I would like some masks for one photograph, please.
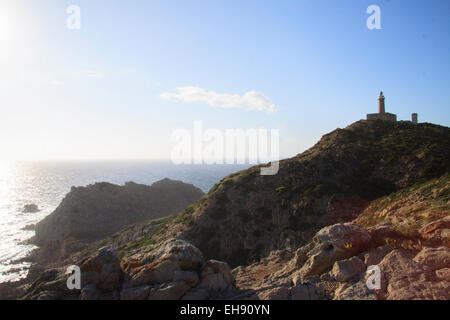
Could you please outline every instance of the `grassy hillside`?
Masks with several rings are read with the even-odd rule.
[[[226,261],[233,266],[247,264],[267,255],[272,250],[303,245],[323,226],[339,222],[351,221],[360,215],[372,201],[406,187],[445,175],[450,167],[450,128],[429,124],[414,125],[408,122],[359,121],[343,129],[338,129],[326,135],[312,148],[290,159],[281,161],[279,173],[273,176],[261,176],[259,166],[229,175],[211,189],[209,193],[147,237],[145,241],[155,243],[167,237],[178,236],[193,242],[207,257]]]

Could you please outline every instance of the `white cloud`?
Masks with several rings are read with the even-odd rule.
[[[198,102],[204,102],[213,107],[226,108],[241,108],[247,110],[253,110],[273,112],[276,108],[270,99],[261,93],[254,91],[247,92],[242,96],[238,94],[218,93],[211,91],[207,91],[203,88],[191,86],[186,86],[177,88],[175,93],[166,92],[161,94],[160,97],[167,100],[175,101],[179,101],[187,103]]]

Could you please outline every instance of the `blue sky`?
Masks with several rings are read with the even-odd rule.
[[[195,120],[202,120],[204,128],[267,128],[280,129],[282,157],[292,156],[312,146],[323,134],[356,121],[377,110],[377,97],[380,90],[385,92],[387,112],[397,113],[399,119],[409,120],[412,112],[418,112],[420,121],[449,126],[450,119],[450,2],[443,0],[420,1],[310,0],[278,1],[223,1],[61,0],[0,0],[0,140],[3,159],[66,159],[169,158],[172,146],[170,138],[173,131],[179,128],[191,129]],[[225,100],[237,95],[240,100],[248,92],[255,92],[275,106],[274,111],[214,107],[206,102],[187,102],[174,99],[164,99],[161,94],[176,94],[179,87],[194,87],[224,95]],[[367,7],[374,4],[381,8],[381,30],[369,30],[366,25]],[[68,5],[78,5],[81,10],[81,30],[69,30],[66,26]]]

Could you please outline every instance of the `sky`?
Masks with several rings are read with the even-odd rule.
[[[420,121],[449,126],[450,119],[450,0],[417,1],[357,0],[244,0],[211,1],[201,0],[106,0],[0,0],[0,160],[124,159],[170,158],[174,147],[173,132],[179,129],[193,130],[194,121],[201,121],[204,129],[279,129],[280,156],[286,159],[314,145],[325,134],[337,128],[342,128],[377,111],[377,98],[381,89],[386,97],[386,111],[397,114],[400,120],[410,120],[412,112],[418,112]],[[381,29],[369,29],[367,7],[377,5],[380,9]],[[74,11],[67,11],[73,4],[80,9],[80,29],[68,28],[68,18],[73,25]]]

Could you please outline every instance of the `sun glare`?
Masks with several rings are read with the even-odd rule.
[[[0,42],[1,40],[0,46],[5,46],[6,47],[11,40],[13,33],[14,28],[13,27],[13,23],[12,18],[10,14],[10,12],[8,12],[8,7],[4,4],[0,4]]]
[[[5,59],[7,63],[18,55],[22,55],[28,51],[28,42],[31,35],[25,31],[30,22],[30,17],[29,15],[20,4],[13,1],[0,1],[0,58]]]

